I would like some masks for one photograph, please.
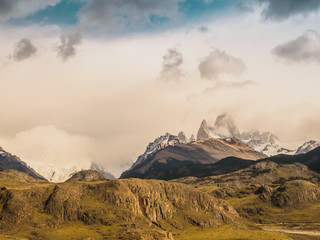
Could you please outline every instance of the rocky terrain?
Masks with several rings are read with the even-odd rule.
[[[320,172],[318,168],[320,160],[320,147],[307,153],[293,156],[281,155],[254,161],[229,156],[213,164],[194,164],[193,168],[210,166],[206,176],[180,178],[169,181],[133,179],[106,180],[102,173],[90,170],[79,171],[65,183],[54,184],[15,170],[5,170],[0,172],[0,239],[151,239],[267,239],[300,240],[304,239],[315,240],[319,231],[320,191]],[[221,139],[214,143],[216,154],[227,145],[235,150],[242,149],[242,154],[248,154],[245,149],[250,148],[237,139]],[[190,144],[212,148],[211,143],[206,140],[201,140]],[[198,168],[199,173],[205,169]]]
[[[19,178],[12,182],[10,186],[5,187],[1,180],[0,202],[1,206],[0,219],[0,233],[6,235],[29,239],[84,239],[88,237],[95,239],[174,239],[173,235],[161,225],[165,223],[183,230],[185,226],[194,226],[213,229],[226,224],[240,225],[238,213],[225,201],[186,185],[178,183],[169,183],[164,181],[131,179],[123,180],[107,180],[96,182],[80,182],[76,181],[58,184],[54,184],[46,182],[26,185],[22,188]],[[25,173],[19,173],[23,178],[29,178]],[[12,173],[2,172],[3,176]]]
[[[218,198],[226,200],[232,204],[233,206],[242,217],[254,222],[267,224],[292,223],[312,223],[316,224],[319,222],[318,215],[320,208],[320,176],[319,172],[312,171],[305,165],[297,162],[293,163],[276,163],[269,160],[258,162],[240,170],[230,173],[214,176],[201,178],[191,177],[172,180],[174,182],[178,182],[193,186]]]

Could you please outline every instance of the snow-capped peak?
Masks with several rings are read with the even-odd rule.
[[[281,142],[277,136],[270,132],[263,132],[261,133],[258,131],[240,132],[235,123],[234,119],[230,115],[226,113],[218,116],[215,122],[214,127],[209,126],[205,120],[203,120],[199,129],[197,139],[204,139],[212,137],[217,138],[227,138],[234,137],[239,139],[255,150],[264,154],[270,156],[281,154],[294,154],[297,150],[283,147],[285,144]]]
[[[190,139],[187,139],[187,138],[183,131],[179,132],[178,136],[173,135],[169,133],[166,133],[166,134],[155,139],[154,141],[149,143],[144,153],[138,157],[137,161],[131,166],[134,167],[141,162],[146,159],[151,155],[159,150],[160,150],[168,146],[174,146],[181,143],[185,144],[186,143],[194,141],[194,136],[192,135]]]
[[[313,140],[309,140],[311,141],[306,142],[301,146],[297,149],[296,153],[295,153],[296,155],[306,153],[320,146],[320,142]]]

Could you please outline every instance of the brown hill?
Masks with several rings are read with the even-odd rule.
[[[269,223],[278,224],[282,222],[290,223],[319,222],[318,214],[320,199],[320,187],[319,182],[320,178],[320,174],[309,169],[306,165],[299,163],[276,163],[268,159],[269,160],[260,161],[240,170],[225,174],[201,178],[189,177],[173,180],[170,182],[178,182],[187,184],[195,187],[198,189],[211,194],[216,197],[229,201],[241,216],[258,223]]]
[[[106,177],[100,172],[92,170],[84,170],[77,172],[70,177],[66,182],[81,181],[102,181],[106,180]]]
[[[121,178],[127,178],[134,177],[141,178],[170,179],[177,178],[176,173],[168,174],[170,169],[177,168],[192,164],[211,164],[230,156],[251,160],[255,160],[265,158],[265,155],[254,150],[241,141],[235,138],[221,139],[209,138],[186,144],[179,144],[175,146],[169,146],[158,151],[143,161],[135,165],[130,169],[124,172],[121,176]],[[190,174],[192,177],[192,171],[185,174]]]

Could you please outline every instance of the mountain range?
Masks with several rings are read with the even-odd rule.
[[[305,143],[296,149],[290,149],[282,147],[282,143],[276,135],[270,132],[261,132],[257,131],[241,132],[236,125],[232,117],[228,114],[223,114],[218,116],[213,127],[209,125],[204,119],[201,123],[197,135],[197,139],[191,138],[187,140],[185,134],[181,132],[176,136],[168,133],[162,136],[157,138],[147,146],[145,153],[139,156],[137,160],[131,168],[122,173],[121,178],[128,178],[133,177],[144,178],[169,179],[188,176],[195,174],[199,174],[203,176],[210,174],[211,170],[207,172],[210,167],[220,160],[228,157],[232,159],[239,158],[247,160],[257,160],[281,154],[294,155],[308,152],[320,146],[319,142],[312,140]]]
[[[214,127],[209,127],[206,121],[202,121],[197,138],[187,138],[182,131],[177,136],[167,133],[148,145],[145,153],[139,156],[135,164],[121,175],[122,179],[108,180],[109,176],[100,165],[93,163],[87,168],[70,174],[71,170],[67,168],[68,175],[62,175],[67,181],[60,183],[53,183],[47,180],[17,157],[0,148],[0,239],[153,239],[162,240],[238,239],[247,239],[316,240],[320,234],[319,222],[320,190],[320,147],[317,141],[308,141],[296,150],[293,155],[281,154],[269,156],[253,148],[260,144],[252,144],[257,140],[271,145],[280,142],[274,134],[256,132],[242,133],[236,128],[232,119],[223,115],[218,118]]]

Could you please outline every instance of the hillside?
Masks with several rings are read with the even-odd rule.
[[[281,164],[267,160],[258,162],[240,170],[225,174],[215,176],[200,178],[190,177],[173,180],[170,182],[178,182],[193,186],[202,191],[227,201],[233,206],[242,217],[258,224],[274,224],[278,225],[282,222],[282,227],[289,227],[296,226],[303,230],[307,228],[318,230],[320,203],[320,174],[311,170],[303,164],[299,163]],[[313,240],[318,238],[309,238]]]
[[[197,166],[201,169],[203,165],[212,164],[224,158],[231,156],[251,160],[255,160],[267,157],[266,156],[254,150],[236,138],[222,139],[208,138],[210,139],[203,139],[195,142],[166,147],[156,152],[143,161],[133,165],[133,167],[122,174],[120,178],[128,178],[132,177],[143,178],[165,179],[166,180],[174,178],[193,175],[189,170],[183,171],[184,167],[186,169],[190,169],[189,166]],[[178,173],[174,171],[178,169],[182,169],[183,170]]]
[[[84,183],[75,181],[61,184],[43,183],[25,185],[22,189],[20,183],[8,185],[0,179],[1,188],[0,195],[0,202],[2,206],[0,214],[0,234],[30,239],[83,239],[89,237],[96,239],[173,239],[173,235],[160,224],[167,224],[184,229],[184,226],[190,226],[214,229],[225,224],[239,225],[238,221],[239,217],[236,211],[227,203],[210,195],[183,184],[152,180],[129,179],[125,180],[108,180]]]

